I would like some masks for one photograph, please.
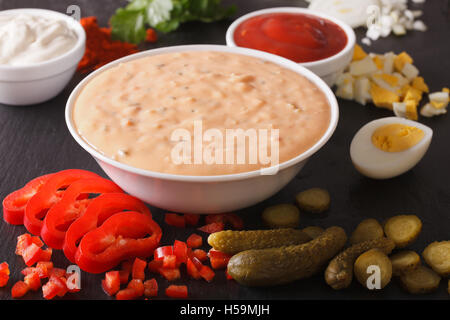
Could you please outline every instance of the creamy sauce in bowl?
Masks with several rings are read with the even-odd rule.
[[[76,129],[82,138],[98,151],[106,156],[134,167],[164,173],[198,176],[210,176],[248,172],[265,166],[259,163],[228,164],[212,163],[196,163],[193,154],[191,164],[173,162],[173,150],[176,144],[171,138],[175,130],[184,129],[195,137],[196,123],[201,123],[203,132],[214,129],[226,136],[227,130],[240,129],[244,130],[279,129],[279,164],[295,157],[311,148],[323,136],[330,124],[331,111],[326,96],[318,87],[302,75],[271,62],[240,54],[210,51],[188,51],[179,53],[169,53],[135,59],[110,68],[100,73],[86,84],[76,99],[73,110],[73,118]],[[225,155],[228,147],[224,143],[221,150]],[[247,145],[249,154],[252,147]]]

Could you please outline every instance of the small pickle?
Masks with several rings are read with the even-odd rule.
[[[450,276],[450,241],[443,241],[439,242],[434,242],[428,245],[423,252],[422,255],[425,261],[435,272],[444,277]]]
[[[321,235],[324,231],[324,229],[320,227],[316,226],[308,226],[301,230],[313,239],[314,239]]]
[[[327,190],[319,188],[312,188],[299,193],[296,197],[296,201],[299,207],[303,210],[309,212],[316,213],[320,213],[325,211],[329,209],[330,203],[330,196]]]
[[[400,215],[389,218],[384,225],[384,231],[387,237],[391,239],[395,242],[396,248],[403,248],[409,245],[415,241],[419,235],[422,228],[422,222],[417,216],[413,215]]]
[[[346,232],[341,227],[330,227],[323,232],[319,237],[307,243],[298,245],[256,250],[249,250],[241,252],[233,256],[229,261],[227,269],[228,274],[240,284],[250,286],[270,286],[282,284],[309,277],[321,271],[325,263],[339,252],[344,246],[347,240]]]
[[[300,213],[297,207],[293,205],[289,204],[278,204],[280,205],[271,206],[265,209],[262,214],[262,218],[265,224],[266,225],[271,228],[294,228],[298,227],[300,220]]]
[[[408,250],[404,250],[406,251],[401,251],[390,256],[390,259],[392,263],[393,271],[394,276],[400,276],[405,273],[413,270],[418,267],[421,263],[420,256],[416,252]]]
[[[287,228],[285,229],[261,230],[237,231],[228,230],[212,233],[208,238],[208,244],[216,250],[232,255],[242,251],[253,249],[261,249],[295,245],[305,243],[311,240],[309,236],[300,230]]]
[[[355,260],[363,253],[371,249],[376,248],[380,250],[386,254],[390,254],[393,249],[394,249],[395,245],[393,241],[387,238],[381,238],[379,239],[369,240],[352,246],[343,251],[331,260],[325,272],[325,279],[328,285],[330,285],[333,289],[338,290],[346,288],[351,284],[353,276],[353,268]]]
[[[403,288],[410,293],[414,294],[418,294],[427,293],[434,291],[438,288],[441,278],[439,275],[432,270],[424,266],[420,266],[415,269],[404,274],[400,277],[400,281]]]
[[[390,281],[392,277],[392,264],[390,260],[387,255],[383,252],[377,249],[372,249],[365,252],[358,257],[355,262],[354,266],[354,270],[355,276],[360,284],[366,288],[370,289],[367,282],[368,278],[372,275],[374,271],[368,268],[372,266],[378,266],[380,273],[380,279],[379,288],[376,287],[377,283],[374,283],[376,289],[381,289],[385,287]]]
[[[359,223],[352,234],[350,238],[350,244],[354,244],[366,241],[380,238],[384,237],[384,233],[383,228],[377,220],[370,218],[371,219],[366,219]]]

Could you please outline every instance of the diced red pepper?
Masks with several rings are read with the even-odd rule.
[[[40,258],[40,261],[50,261],[52,256],[52,248],[48,248],[44,250],[42,250]]]
[[[101,273],[111,269],[121,261],[135,257],[147,257],[152,254],[155,249],[158,245],[162,235],[161,227],[148,215],[132,211],[124,211],[113,215],[106,220],[101,226],[87,233],[81,240],[75,256],[75,260],[79,267],[83,270],[90,273]]]
[[[197,248],[201,246],[202,246],[202,237],[194,233],[189,236],[186,242],[188,247],[193,248]]]
[[[41,279],[49,277],[51,272],[53,268],[53,262],[49,261],[39,261],[34,269],[38,274]]]
[[[187,224],[192,226],[196,226],[197,225],[200,218],[200,215],[196,214],[185,214],[184,216],[186,223]]]
[[[227,280],[233,280],[233,279],[229,274],[227,270],[225,270],[225,275]]]
[[[22,256],[26,265],[28,266],[32,266],[33,265],[40,260],[41,254],[43,250],[34,243],[32,243],[23,251]]]
[[[210,249],[208,253],[208,257],[212,258],[229,259],[233,256],[222,252],[218,250],[212,249]]]
[[[132,279],[129,283],[126,289],[121,290],[117,292],[116,297],[117,300],[132,300],[138,298],[144,294],[145,289],[143,284],[141,280],[139,279]]]
[[[53,174],[48,174],[36,178],[28,182],[24,187],[9,194],[3,201],[3,216],[4,220],[10,224],[17,225],[22,225],[24,222],[24,216],[25,208],[28,202],[40,189],[48,180]]]
[[[102,287],[105,292],[106,293],[110,296],[112,296],[116,294],[120,289],[120,282],[121,284],[120,278],[119,271],[110,271],[105,273],[105,279],[102,280]]]
[[[226,268],[228,264],[229,258],[225,259],[221,258],[210,258],[210,263],[212,268],[215,269],[219,269]]]
[[[152,278],[152,279],[147,280],[143,283],[144,285],[144,295],[147,297],[153,297],[157,296],[158,290],[158,284],[156,280],[157,279]]]
[[[8,283],[10,274],[10,271],[9,266],[7,262],[4,262],[0,264],[0,287],[4,287]]]
[[[243,220],[239,216],[234,213],[228,213],[227,215],[226,213],[226,218],[227,222],[229,222],[234,230],[241,230],[244,228],[244,224]]]
[[[163,262],[163,260],[153,260],[148,263],[148,268],[150,272],[155,273],[159,273],[159,269],[162,268]]]
[[[213,270],[207,266],[203,265],[199,271],[200,274],[202,278],[209,282],[214,278],[215,274]]]
[[[205,222],[206,224],[217,223],[226,223],[226,218],[225,214],[210,214],[205,217]]]
[[[95,173],[84,170],[72,169],[64,170],[51,175],[49,179],[45,182],[39,190],[28,202],[26,206],[23,222],[28,231],[35,235],[40,235],[43,223],[42,218],[44,218],[48,210],[56,203],[60,201],[61,197],[58,193],[60,189],[68,187],[74,182],[81,179],[94,178],[100,177]]]
[[[37,236],[33,236],[31,239],[31,242],[37,245],[38,247],[42,248],[44,246],[44,242]]]
[[[161,246],[163,247],[158,247],[154,252],[154,260],[163,260],[164,257],[169,255],[173,255],[173,247],[171,246]]]
[[[164,257],[163,262],[162,268],[171,269],[173,269],[177,267],[177,257],[174,255],[169,255]]]
[[[148,28],[146,31],[146,39],[145,37],[146,42],[152,43],[156,42],[158,38],[155,30],[151,28]]]
[[[43,222],[41,231],[41,235],[46,244],[50,247],[57,249],[62,249],[67,230],[74,220],[83,215],[92,199],[76,200],[83,194],[87,194],[92,193],[96,194],[103,193],[118,193],[123,192],[113,181],[98,177],[96,178],[82,179],[73,182],[66,190],[61,200],[48,210]]]
[[[166,288],[165,292],[168,297],[177,298],[187,298],[188,296],[188,291],[187,286],[183,285],[171,285],[167,288]]]
[[[139,279],[132,279],[129,283],[127,287],[128,288],[134,289],[139,297],[143,295],[144,293],[145,287],[144,289],[143,281]]]
[[[134,261],[132,268],[132,279],[139,279],[143,281],[145,278],[145,269],[147,265],[147,262],[138,258],[137,257]]]
[[[122,264],[121,269],[119,272],[120,279],[120,283],[123,284],[128,283],[129,278],[132,268],[132,262],[130,261],[123,261]]]
[[[206,251],[199,249],[197,249],[193,251],[193,255],[202,262],[203,262],[207,259],[207,255]]]
[[[66,275],[66,270],[61,268],[54,268],[56,267],[52,268],[49,274],[50,277],[58,278],[65,277]]]
[[[180,270],[177,268],[170,269],[164,268],[160,268],[159,272],[160,272],[161,275],[169,281],[173,281],[180,278],[181,277]]]
[[[48,300],[53,299],[56,295],[60,296],[64,295],[67,291],[67,287],[63,279],[65,279],[59,277],[51,276],[48,282],[42,286],[43,296],[44,298]]]
[[[213,222],[197,229],[198,230],[199,230],[206,233],[213,233],[218,232],[224,230],[224,223],[220,222]]]
[[[186,267],[188,275],[195,279],[200,279],[201,277],[199,272],[193,261],[189,258],[188,257]]]
[[[37,291],[41,286],[40,278],[38,273],[32,272],[34,273],[29,274],[25,276],[24,281],[26,283],[30,290]]]
[[[61,277],[56,279],[60,281],[61,288],[59,292],[57,293],[58,297],[63,297],[69,291],[67,285],[67,279],[65,277]]]
[[[15,252],[16,254],[21,256],[26,248],[30,246],[32,242],[32,237],[28,232],[17,237],[17,243]]]
[[[100,195],[91,201],[84,214],[72,223],[67,230],[63,245],[64,254],[71,262],[75,263],[75,256],[79,242],[85,234],[101,225],[106,219],[117,213],[127,210],[140,212],[147,215],[152,216],[150,211],[146,205],[140,200],[124,193],[106,193]]]
[[[11,290],[12,299],[13,298],[18,298],[22,297],[28,292],[29,288],[27,284],[23,281],[19,281],[15,283]]]
[[[173,247],[173,254],[176,256],[177,264],[186,263],[187,259],[187,250],[188,248],[186,243],[178,240],[175,240]]]
[[[169,225],[177,227],[184,228],[186,223],[185,221],[185,217],[183,215],[179,215],[174,213],[166,213],[165,216],[165,222]]]

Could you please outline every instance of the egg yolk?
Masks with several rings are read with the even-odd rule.
[[[389,152],[398,152],[406,150],[414,146],[421,141],[424,136],[424,132],[420,129],[416,127],[399,124],[389,124],[380,127],[373,132],[372,139],[372,143],[378,148],[384,151]]]

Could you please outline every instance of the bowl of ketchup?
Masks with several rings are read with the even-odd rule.
[[[226,33],[226,41],[228,46],[246,47],[278,55],[296,62],[312,71],[322,78],[329,86],[333,85],[337,77],[345,68],[352,59],[355,42],[355,35],[353,29],[345,23],[332,17],[308,9],[293,7],[282,7],[280,8],[272,8],[255,11],[240,17],[231,24]]]

